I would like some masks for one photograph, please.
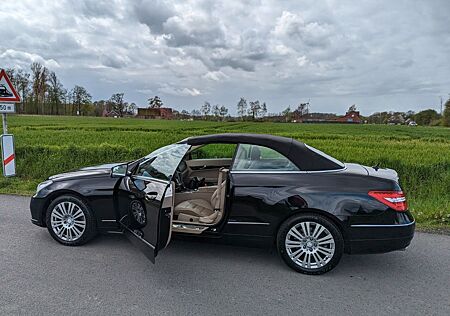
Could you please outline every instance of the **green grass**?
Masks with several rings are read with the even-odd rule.
[[[161,146],[175,142],[190,136],[226,132],[244,132],[265,133],[291,137],[305,142],[343,161],[372,165],[381,162],[381,166],[398,170],[403,188],[407,192],[410,208],[420,224],[428,226],[450,226],[450,129],[435,127],[420,127],[373,125],[297,124],[236,122],[225,123],[196,121],[173,121],[129,119],[26,116],[8,116],[9,132],[15,134],[18,176],[14,178],[0,178],[0,193],[32,194],[37,184],[50,175],[84,166],[108,162],[116,162],[134,159],[145,155]],[[210,154],[218,156],[226,152],[230,154],[230,150],[216,146]]]

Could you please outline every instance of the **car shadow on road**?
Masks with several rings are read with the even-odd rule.
[[[238,246],[197,241],[173,240],[167,248],[160,252],[154,266],[135,248],[121,235],[105,235],[90,243],[94,247],[119,247],[121,252],[135,257],[140,263],[148,264],[148,268],[161,273],[175,273],[185,278],[191,275],[196,277],[200,274],[205,276],[214,275],[224,272],[230,273],[234,272],[239,273],[246,269],[251,273],[259,275],[275,271],[279,274],[296,273],[287,267],[279,257],[275,249]],[[398,277],[403,275],[407,277],[413,265],[418,263],[413,261],[413,256],[408,256],[408,252],[398,251],[386,254],[364,255],[343,255],[340,264],[333,270],[323,276],[330,277],[348,277],[365,278],[367,274],[384,279],[394,276]]]

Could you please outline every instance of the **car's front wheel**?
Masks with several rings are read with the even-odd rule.
[[[65,195],[57,198],[50,203],[46,215],[46,225],[51,235],[54,239],[62,244],[69,246],[74,246],[81,245],[87,242],[95,236],[96,232],[95,220],[93,215],[87,204],[78,197],[70,195]]]
[[[291,217],[282,224],[278,232],[277,241],[277,247],[280,255],[287,265],[298,272],[306,274],[322,274],[331,270],[338,264],[343,253],[344,247],[344,241],[341,233],[334,223],[325,217],[314,214],[302,214]]]

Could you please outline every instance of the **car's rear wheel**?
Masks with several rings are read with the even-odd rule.
[[[302,214],[291,217],[282,224],[278,232],[277,241],[278,252],[287,265],[298,272],[306,274],[322,274],[331,270],[339,263],[344,249],[344,241],[341,233],[335,224],[327,218],[320,215],[312,214]]]
[[[46,215],[46,225],[51,235],[54,239],[62,244],[69,246],[75,246],[84,244],[94,237],[96,233],[95,219],[87,204],[79,198],[71,195],[66,195],[56,198],[49,206]]]

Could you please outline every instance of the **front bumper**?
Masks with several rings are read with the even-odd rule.
[[[414,235],[415,227],[415,221],[410,221],[412,222],[401,224],[381,225],[375,224],[366,224],[352,225],[350,228],[349,252],[352,254],[375,253],[382,253],[404,249],[409,246]]]
[[[31,219],[32,223],[38,226],[45,227],[46,227],[45,220],[45,212],[46,200],[47,199],[43,198],[32,197],[30,203]]]

